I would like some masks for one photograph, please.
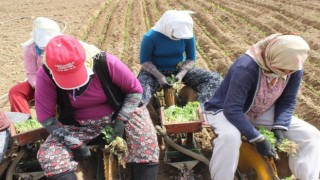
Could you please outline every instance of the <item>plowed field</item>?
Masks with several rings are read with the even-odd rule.
[[[186,1],[182,0],[84,0],[80,1],[76,0],[26,0],[22,1],[18,0],[0,0],[0,60],[1,64],[0,71],[0,95],[5,95],[11,86],[25,79],[24,65],[22,59],[22,49],[20,44],[28,39],[32,26],[32,18],[39,16],[49,17],[59,21],[62,27],[66,24],[65,34],[71,34],[84,41],[94,44],[100,48],[117,56],[137,74],[140,67],[139,62],[139,50],[140,42],[144,33],[155,24],[164,11],[171,9],[187,9],[197,12],[193,16],[195,23],[194,29],[197,42],[197,65],[206,68],[220,72],[223,76],[236,57],[244,53],[248,47],[267,35],[274,33],[295,32],[304,37],[312,49],[309,60],[304,67],[305,72],[298,99],[296,115],[315,125],[320,129],[320,63],[319,59],[320,51],[320,1],[314,0],[303,1],[281,0],[239,0],[235,1],[225,0],[190,0]],[[7,104],[4,108],[8,108]]]
[[[163,0],[159,1],[151,0],[85,0],[80,3],[76,0],[34,1],[20,1],[16,0],[10,1],[1,0],[0,15],[0,61],[2,65],[0,73],[0,95],[6,94],[10,87],[18,82],[23,81],[25,77],[22,58],[22,49],[20,44],[26,40],[32,27],[32,18],[39,16],[49,17],[59,21],[62,27],[66,24],[65,33],[73,35],[89,43],[94,44],[100,48],[118,56],[137,74],[139,69],[139,47],[142,36],[159,18],[164,11],[170,9],[187,9],[197,12],[194,16],[197,43],[198,65],[225,74],[228,68],[235,58],[243,53],[251,45],[267,35],[278,32],[296,32],[303,36],[312,48],[311,55],[305,67],[305,73],[298,99],[296,114],[320,128],[320,98],[319,69],[320,63],[319,59],[320,49],[320,21],[318,17],[320,10],[320,1],[292,1],[288,0],[280,1],[259,1],[253,0],[231,1],[190,0],[186,1],[180,0]]]

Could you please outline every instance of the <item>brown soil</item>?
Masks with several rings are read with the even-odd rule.
[[[9,1],[1,0],[0,13],[0,61],[2,65],[0,69],[0,91],[1,101],[5,103],[3,109],[8,110],[8,105],[5,101],[5,95],[12,86],[25,79],[25,75],[21,44],[28,39],[34,17],[41,16],[47,17],[57,20],[63,28],[66,23],[65,33],[73,35],[80,39],[93,44],[121,58],[123,62],[127,64],[136,75],[139,70],[139,47],[142,36],[159,18],[164,11],[170,9],[186,9],[195,11],[195,32],[197,40],[197,65],[206,68],[220,72],[223,76],[236,57],[240,55],[252,44],[269,34],[279,32],[296,32],[303,36],[307,41],[312,49],[309,60],[305,66],[305,73],[299,94],[296,110],[296,115],[320,128],[320,75],[320,63],[319,59],[320,51],[320,19],[318,18],[320,7],[320,2],[315,0],[305,1],[277,1],[273,0],[267,1],[246,0],[238,1],[219,0],[215,1],[205,0],[155,0],[81,0],[57,0],[53,1],[45,0],[26,1],[13,0]]]

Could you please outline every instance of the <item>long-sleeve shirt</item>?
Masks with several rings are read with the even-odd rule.
[[[0,111],[0,132],[6,129],[10,126],[11,122],[6,116],[4,112]]]
[[[114,112],[114,110],[112,106],[108,104],[108,97],[106,97],[97,75],[94,74],[87,89],[84,93],[73,99],[72,94],[68,94],[70,102],[74,110],[74,118],[79,120],[96,119],[100,118]],[[36,113],[39,121],[41,122],[51,117],[55,116],[56,109],[57,93],[56,86],[52,79],[46,74],[43,68],[40,68],[37,74],[37,80],[35,96],[36,108]],[[110,75],[112,82],[120,88],[125,94],[140,93],[142,94],[142,87],[135,75],[131,72],[129,68],[113,55],[107,54],[107,59],[108,67]]]
[[[24,51],[24,62],[27,79],[28,83],[34,88],[36,83],[36,73],[38,70],[42,65],[42,56],[36,54],[35,44],[33,43],[25,48]]]
[[[249,111],[255,98],[259,85],[261,69],[251,57],[247,55],[240,56],[230,68],[228,72],[217,91],[216,91],[214,95],[209,101],[205,103],[205,110],[210,111],[218,112],[222,110],[227,119],[244,135],[250,140],[254,139],[260,135],[259,131],[254,128],[254,127],[246,117],[245,113]],[[289,76],[290,77],[284,90],[275,103],[274,127],[280,127],[284,129],[288,129],[295,108],[297,96],[301,81],[303,72],[299,70]]]
[[[153,30],[149,30],[144,36],[141,43],[140,52],[140,62],[141,64],[147,61],[151,61],[159,70],[175,70],[178,63],[185,60],[196,60],[196,55],[195,38],[175,40],[171,39],[159,32]]]

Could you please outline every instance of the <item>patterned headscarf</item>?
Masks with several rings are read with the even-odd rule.
[[[275,83],[278,79],[278,78],[282,78],[286,79],[287,75],[282,71],[278,69],[292,70],[294,71],[301,70],[310,52],[310,48],[307,42],[301,37],[296,35],[291,35],[273,34],[269,36],[250,47],[246,52],[263,70],[264,74],[269,78],[271,82]]]

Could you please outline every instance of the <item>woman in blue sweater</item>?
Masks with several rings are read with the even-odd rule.
[[[167,10],[157,22],[143,37],[140,49],[140,61],[142,68],[138,76],[139,81],[140,81],[144,91],[142,101],[142,103],[147,104],[154,93],[162,87],[169,87],[173,85],[166,80],[166,76],[174,74],[176,82],[183,82],[199,93],[199,101],[204,102],[210,98],[218,87],[221,81],[221,78],[219,74],[202,69],[196,68],[194,66],[196,58],[196,52],[195,39],[193,31],[193,21],[190,14],[194,12],[187,11]]]
[[[292,172],[296,178],[306,180],[313,180],[318,179],[320,168],[320,133],[318,129],[308,123],[293,116],[296,103],[297,95],[303,74],[302,69],[304,63],[308,56],[310,49],[306,41],[301,37],[294,35],[273,34],[253,45],[245,54],[238,58],[230,68],[226,76],[221,85],[212,98],[205,104],[206,116],[209,123],[214,129],[214,131],[218,136],[214,141],[214,147],[210,164],[211,179],[219,179],[232,180],[237,167],[241,142],[241,135],[245,136],[249,142],[256,144],[258,152],[264,156],[275,157],[276,153],[273,147],[255,127],[262,126],[273,131],[277,140],[276,146],[277,148],[285,137],[298,144],[298,153],[294,156],[289,154],[289,165]]]

